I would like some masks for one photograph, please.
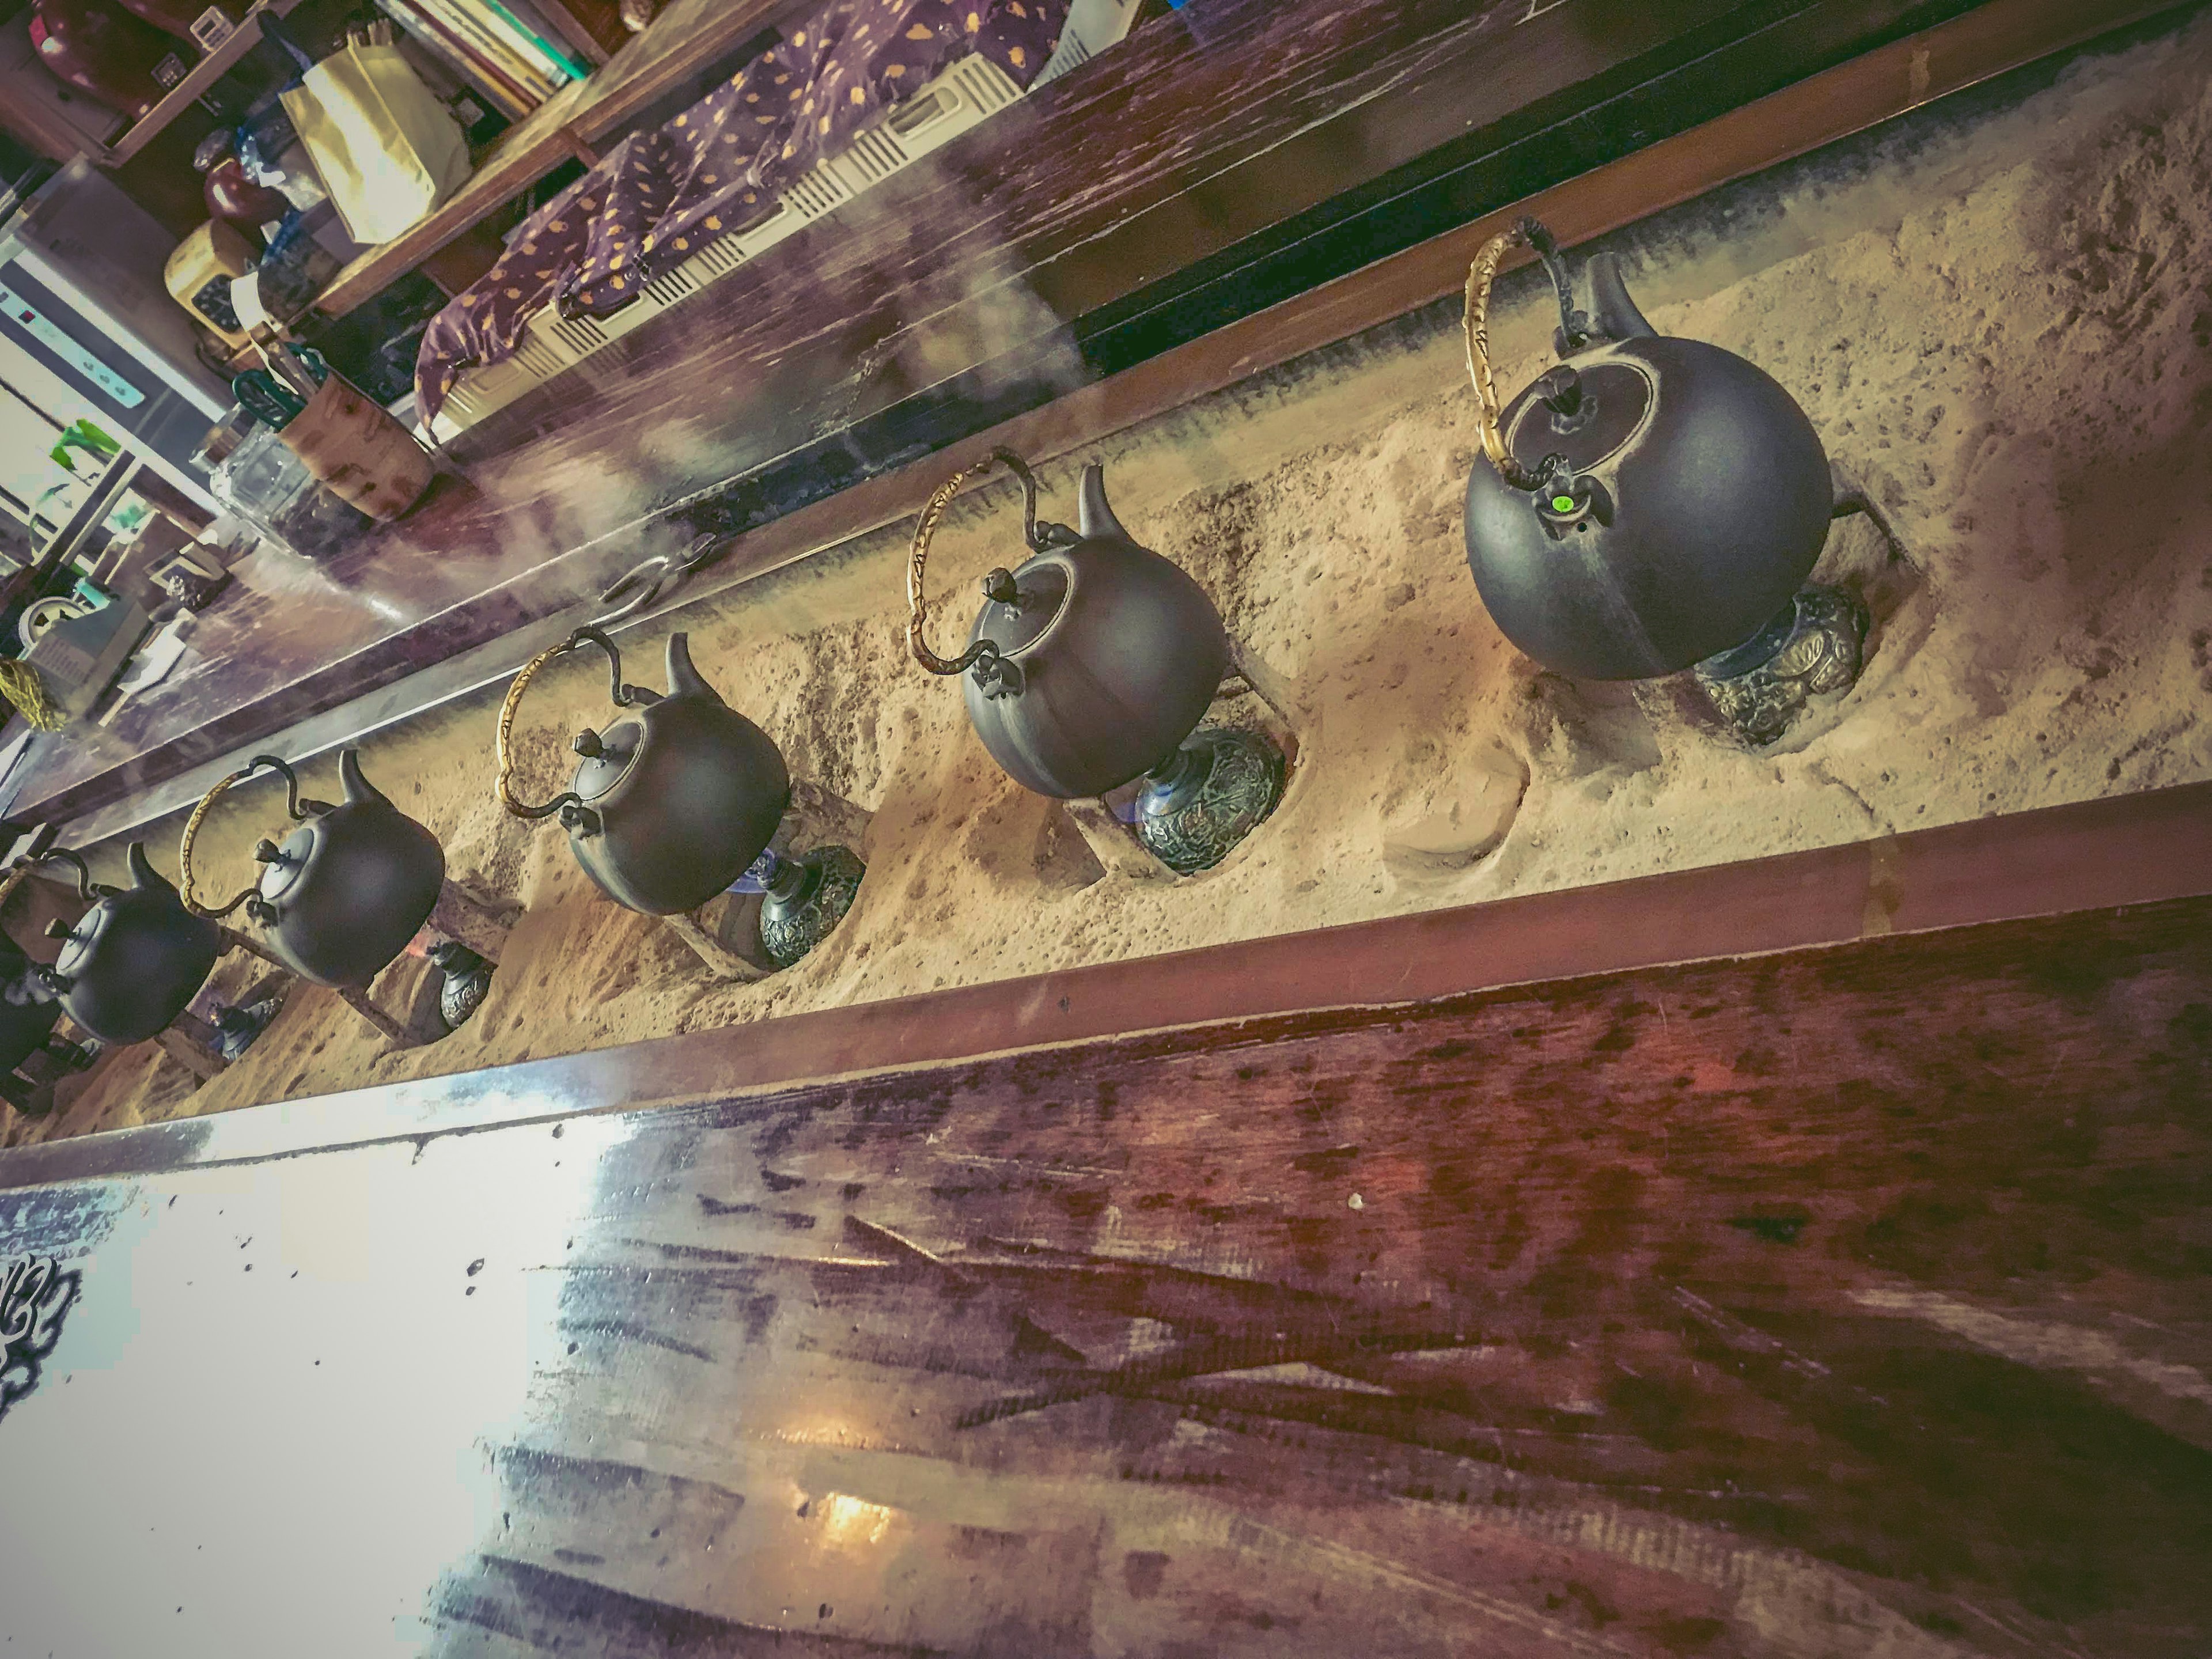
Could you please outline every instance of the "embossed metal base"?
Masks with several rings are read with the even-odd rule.
[[[1284,791],[1286,769],[1284,753],[1263,734],[1237,728],[1203,728],[1186,739],[1173,758],[1149,775],[1137,800],[1136,836],[1147,849],[1170,868],[1186,875],[1212,867],[1273,811]]]
[[[226,1061],[234,1061],[245,1054],[271,1022],[282,1006],[280,999],[266,998],[246,1006],[225,1006],[219,1011],[212,1024],[216,1034],[216,1052]]]
[[[473,1015],[487,994],[493,966],[482,955],[455,941],[446,941],[430,948],[428,958],[444,975],[439,995],[439,1014],[448,1031],[456,1030]]]
[[[1699,662],[1693,670],[1698,683],[1717,711],[1748,745],[1762,748],[1781,738],[1814,696],[1849,689],[1860,675],[1870,618],[1863,602],[1843,589],[1808,584],[1781,614],[1745,643]]]
[[[787,968],[800,960],[835,927],[851,907],[865,874],[865,865],[849,848],[832,844],[813,849],[795,860],[781,860],[760,912],[759,930],[763,950],[778,968]]]

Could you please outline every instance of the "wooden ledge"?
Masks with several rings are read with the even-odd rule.
[[[1845,945],[1863,939],[2200,897],[2212,893],[2212,783],[2198,783],[1768,858],[1130,960],[777,1018],[556,1058],[31,1146],[0,1152],[0,1190],[234,1162],[602,1112],[699,1103],[871,1072],[919,1068],[1027,1048],[1158,1032],[1196,1050],[1249,1040],[1255,1022],[1328,1010],[1390,1007],[1686,962]]]

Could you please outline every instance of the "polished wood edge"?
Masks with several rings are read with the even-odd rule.
[[[1004,444],[1046,462],[1456,293],[1473,252],[1494,231],[1525,212],[1541,215],[1567,245],[1588,240],[2041,58],[2164,13],[2190,9],[2170,0],[1990,0],[1966,15],[1894,41],[1691,130],[1063,397],[942,452],[873,477],[744,535],[724,562],[665,609],[629,620],[624,628],[645,625],[915,514],[945,473]],[[202,763],[184,774],[76,817],[69,831],[78,841],[105,839],[182,808],[204,787],[195,784],[273,744],[306,759],[362,735],[323,711]],[[425,685],[424,708],[510,674],[535,651],[538,635],[564,632],[597,608],[585,604],[517,632],[509,650],[484,649],[467,685],[455,686],[434,667],[363,694],[350,703],[378,710],[373,725],[392,724],[394,694],[412,681]],[[570,590],[595,589],[635,555],[635,525],[597,539],[581,561],[605,566],[579,577]],[[658,511],[645,525],[666,521],[712,500],[713,489]],[[53,803],[24,803],[46,817],[70,814],[69,791]]]
[[[1252,1021],[1327,1011],[1378,1010],[1676,963],[1844,945],[1875,939],[2212,896],[2212,782],[1995,817],[1747,861],[1413,914],[789,1016],[562,1056],[37,1145],[0,1152],[0,1190],[274,1157],[610,1111],[696,1104],[875,1073],[927,1071],[1012,1051],[1168,1034],[1194,1049],[1233,1045]]]

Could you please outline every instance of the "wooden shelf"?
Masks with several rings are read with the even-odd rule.
[[[222,46],[202,58],[177,86],[170,90],[155,107],[95,158],[110,167],[122,165],[138,154],[186,109],[210,89],[217,79],[241,59],[261,38],[261,19],[265,14],[283,17],[300,3],[301,0],[258,0]]]
[[[599,143],[766,27],[803,7],[800,0],[674,0],[662,15],[586,81],[570,83],[505,134],[456,194],[402,235],[372,249],[346,266],[318,296],[314,308],[328,318],[338,319],[482,222],[565,161],[597,161]]]

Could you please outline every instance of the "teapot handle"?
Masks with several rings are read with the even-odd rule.
[[[36,855],[17,860],[0,879],[0,908],[3,908],[16,889],[40,864],[51,861],[64,861],[75,868],[78,879],[78,897],[90,902],[104,896],[104,890],[93,884],[88,869],[82,857],[75,851],[64,848],[53,848]]]
[[[511,815],[527,821],[541,820],[569,805],[582,806],[582,798],[569,789],[543,805],[532,805],[520,800],[512,788],[515,768],[511,734],[524,694],[538,672],[556,659],[592,643],[605,652],[610,660],[611,696],[617,706],[623,708],[653,700],[653,693],[623,683],[620,652],[608,635],[597,626],[580,627],[567,638],[538,654],[521,668],[509,689],[497,723],[495,743],[497,769],[495,792],[500,803]]]
[[[1075,544],[1080,538],[1066,526],[1037,522],[1038,489],[1033,471],[1018,454],[1002,446],[994,448],[984,459],[952,475],[933,493],[918,521],[910,548],[907,588],[909,610],[906,635],[909,652],[925,670],[940,676],[956,675],[978,665],[996,663],[1000,653],[994,641],[978,639],[957,658],[944,659],[931,649],[924,638],[925,617],[924,571],[933,535],[953,499],[969,482],[987,475],[995,464],[1004,464],[1022,483],[1024,496],[1024,539],[1033,553]],[[998,590],[987,585],[987,592],[997,599]]]
[[[1586,319],[1571,307],[1571,290],[1553,238],[1541,222],[1527,216],[1484,242],[1470,267],[1465,288],[1462,319],[1468,367],[1479,404],[1481,441],[1485,454],[1510,487],[1533,491],[1545,487],[1565,458],[1547,455],[1533,471],[1522,467],[1505,445],[1500,426],[1502,406],[1492,377],[1488,337],[1488,305],[1492,286],[1504,255],[1512,247],[1526,245],[1534,249],[1553,280],[1561,310],[1560,346],[1568,349],[1586,342]]]
[[[285,779],[288,789],[287,812],[295,822],[305,819],[310,809],[323,805],[317,802],[301,803],[297,775],[285,761],[271,755],[255,756],[245,767],[218,780],[198,804],[185,823],[179,842],[179,896],[185,908],[196,915],[220,921],[258,894],[258,881],[250,884],[219,908],[209,908],[195,897],[191,856],[198,833],[216,801],[232,787],[248,779],[264,767],[276,771]]]

